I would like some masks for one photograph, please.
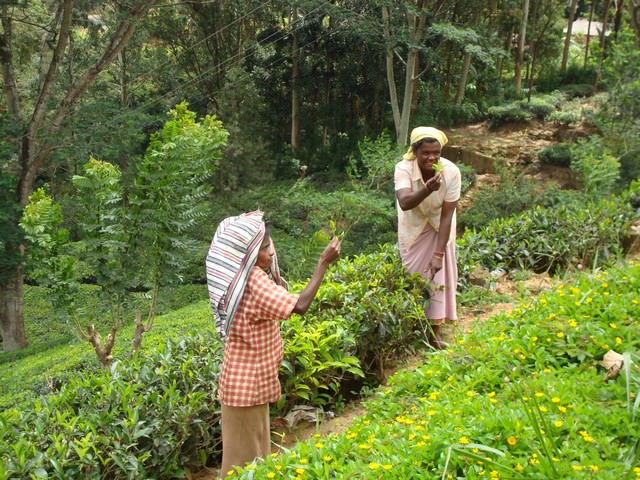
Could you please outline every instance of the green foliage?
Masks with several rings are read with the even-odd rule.
[[[428,327],[424,324],[423,301],[426,290],[424,280],[417,275],[408,275],[402,265],[395,247],[388,244],[371,254],[359,255],[348,261],[341,261],[329,271],[311,307],[305,316],[286,323],[283,330],[286,347],[282,403],[291,403],[288,397],[294,393],[310,400],[318,398],[323,403],[333,398],[342,386],[340,380],[362,375],[371,380],[382,381],[384,369],[390,361],[412,352],[425,342]]]
[[[465,193],[475,184],[476,178],[476,173],[474,169],[470,166],[462,163],[457,164],[457,165],[461,173],[461,196]]]
[[[154,319],[159,289],[179,282],[185,269],[185,259],[194,252],[202,252],[200,243],[193,239],[194,231],[209,214],[205,200],[211,192],[210,179],[220,157],[220,149],[228,136],[220,122],[209,116],[201,120],[182,103],[170,112],[172,119],[166,122],[162,130],[153,134],[145,157],[138,163],[134,182],[125,194],[120,171],[117,166],[91,158],[84,167],[84,174],[72,177],[76,192],[71,196],[77,216],[76,225],[82,241],[72,244],[67,241],[66,231],[60,227],[60,208],[41,192],[35,193],[25,211],[23,226],[31,243],[31,274],[45,285],[52,287],[56,305],[64,307],[80,331],[85,331],[86,326],[99,322],[95,312],[86,309],[77,302],[80,279],[88,272],[100,288],[95,292],[102,297],[102,304],[110,304],[113,325],[116,329],[122,324],[127,306],[127,289],[142,287],[151,291],[147,328]]]
[[[494,220],[479,231],[467,230],[458,243],[458,258],[460,281],[465,286],[467,276],[477,263],[490,270],[497,268],[555,272],[573,262],[595,267],[616,259],[622,248],[621,240],[628,234],[628,223],[638,215],[630,200],[637,194],[637,186],[635,190],[630,190],[619,196],[597,200],[589,200],[583,197],[548,208],[537,207],[513,217]]]
[[[497,128],[505,124],[513,122],[526,122],[532,120],[535,116],[529,111],[524,109],[518,101],[504,105],[489,107],[487,114],[488,113],[489,124],[491,128]]]
[[[591,84],[587,84],[581,83],[579,84],[572,84],[561,87],[561,91],[566,95],[568,99],[571,99],[579,97],[590,97],[596,93],[596,88]]]
[[[1,174],[0,177],[0,284],[14,277],[18,266],[22,260],[22,256],[20,253],[19,246],[23,238],[23,234],[18,225],[18,222],[21,215],[21,208],[18,202],[15,190],[16,180],[13,176]]]
[[[135,252],[138,264],[135,271],[129,270],[132,277],[150,287],[174,284],[180,281],[185,258],[189,252],[199,248],[200,244],[193,241],[191,232],[208,216],[208,206],[205,201],[212,191],[211,178],[221,156],[221,148],[226,141],[228,134],[220,122],[210,115],[197,122],[195,113],[188,110],[186,103],[180,103],[170,112],[172,119],[167,122],[161,131],[153,134],[145,157],[138,166],[134,184],[128,198],[128,214],[130,218],[129,243],[131,252]]]
[[[538,158],[542,164],[566,167],[570,167],[572,159],[572,144],[562,143],[560,144],[554,144],[544,148],[538,152]],[[565,112],[557,112],[556,113],[562,114]]]
[[[605,146],[601,138],[594,136],[586,140],[579,141],[572,150],[572,158],[571,167],[579,176],[582,183],[582,188],[587,194],[600,196],[609,194],[613,192],[620,178],[620,162]]]
[[[640,61],[640,53],[633,34],[629,29],[620,31],[619,41],[612,45],[610,53],[604,63],[603,81],[609,88],[609,95],[601,104],[600,112],[596,117],[596,122],[603,135],[603,141],[613,155],[619,158],[621,165],[621,173],[620,184],[624,189],[633,179],[640,178],[640,75],[636,67]]]
[[[367,137],[358,142],[359,157],[350,156],[349,162],[348,173],[352,180],[361,180],[367,189],[372,189],[379,190],[385,185],[393,181],[394,167],[401,157],[403,152],[401,148],[392,140],[390,135],[387,131],[383,131],[376,139],[371,139]]]
[[[0,457],[3,467],[0,471],[2,478],[53,476],[59,478],[176,478],[185,475],[184,467],[191,461],[201,463],[209,456],[219,453],[219,408],[211,397],[216,388],[221,347],[212,334],[168,343],[156,352],[136,362],[118,362],[108,371],[81,374],[71,378],[58,394],[36,400],[32,408],[23,410],[9,409],[4,411],[0,423]]]
[[[430,104],[428,109],[418,111],[413,121],[414,124],[420,124],[424,125],[435,124],[445,127],[455,126],[477,122],[485,119],[485,113],[477,103],[470,101],[463,101],[462,105],[457,105],[445,102],[440,100]]]
[[[237,192],[230,200],[228,209],[210,220],[210,225],[215,225],[225,216],[262,208],[266,219],[272,222],[272,228],[281,268],[289,278],[296,280],[308,278],[313,271],[319,254],[324,246],[313,241],[313,235],[320,230],[329,231],[329,221],[336,222],[336,231],[345,232],[342,248],[342,256],[374,251],[379,244],[396,241],[397,222],[392,189],[381,192],[365,189],[354,190],[350,183],[332,183],[321,184],[314,177],[300,180],[292,184],[283,182]]]
[[[457,478],[590,479],[617,480],[640,465],[637,460],[625,462],[638,439],[637,416],[634,422],[628,411],[626,380],[622,377],[603,383],[604,371],[597,364],[610,348],[631,353],[640,351],[640,344],[633,319],[640,315],[640,263],[617,269],[583,276],[535,299],[528,299],[511,313],[495,316],[463,336],[448,351],[430,355],[416,368],[400,371],[365,404],[366,411],[343,432],[298,443],[292,450],[256,462],[233,477],[243,479],[266,478],[270,471],[283,478],[294,478],[300,471],[307,478],[381,478],[395,480],[415,478],[447,478],[446,470]],[[551,461],[558,475],[544,473]]]
[[[265,114],[265,103],[258,90],[255,78],[246,72],[244,68],[235,65],[227,71],[224,85],[218,96],[219,115],[224,122],[225,128],[229,133],[229,138],[219,165],[217,173],[213,179],[217,190],[231,192],[240,187],[244,187],[258,183],[263,183],[272,178],[276,165],[276,161],[273,155],[268,151],[266,141],[267,129],[262,120]]]
[[[544,119],[546,122],[550,122],[556,124],[556,125],[567,126],[578,123],[580,119],[579,115],[574,112],[562,111],[554,111],[546,116]]]
[[[495,186],[485,186],[475,193],[473,203],[458,215],[458,224],[459,230],[473,229],[480,230],[495,219],[508,217],[524,211],[537,205],[552,205],[559,194],[555,187],[540,189],[534,182],[522,175],[517,176],[503,168],[500,172],[500,183]]]

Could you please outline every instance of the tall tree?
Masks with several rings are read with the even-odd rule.
[[[515,90],[517,95],[520,95],[522,79],[522,68],[524,60],[524,54],[529,10],[530,0],[523,0],[522,8],[523,10],[523,14],[519,32],[517,56],[515,66]]]
[[[415,90],[415,85],[421,75],[416,73],[416,66],[424,40],[428,13],[426,0],[408,0],[405,4],[396,5],[392,2],[382,4],[383,31],[386,45],[386,68],[387,80],[397,141],[398,145],[405,145],[407,142],[413,97]],[[394,58],[401,55],[396,48],[397,40],[392,37],[392,13],[397,13],[405,18],[406,37],[401,41],[407,46],[405,59],[400,58],[404,68],[404,85],[401,103],[396,86]],[[446,0],[440,0],[430,13],[435,16]]]
[[[54,14],[50,27],[55,33],[49,52],[42,52],[49,58],[48,62],[42,61],[39,65],[48,65],[34,98],[23,98],[28,94],[20,92],[17,86],[13,49],[15,34],[13,27],[14,15],[19,7],[10,7],[5,3],[2,7],[2,33],[0,37],[0,59],[4,83],[5,100],[9,112],[16,122],[24,125],[16,140],[17,154],[16,170],[18,175],[16,192],[17,202],[21,205],[26,205],[33,190],[35,179],[50,159],[53,151],[61,146],[58,135],[64,122],[68,119],[74,107],[97,78],[114,60],[128,43],[136,28],[138,21],[157,0],[140,0],[129,3],[115,3],[113,7],[120,17],[106,46],[99,52],[93,64],[80,74],[70,79],[65,91],[60,96],[57,91],[60,81],[60,66],[68,50],[69,40],[72,31],[75,8],[74,0],[63,0]],[[11,276],[0,284],[0,325],[4,351],[16,350],[27,345],[25,332],[22,303],[23,297],[23,273],[19,264]],[[16,245],[16,249],[21,253],[24,249],[23,245]],[[25,11],[23,16],[28,17],[29,13]]]
[[[572,0],[569,10],[569,15],[566,34],[564,44],[563,53],[560,70],[563,74],[566,71],[568,60],[570,46],[571,42],[572,30],[576,9],[577,4],[577,0]]]

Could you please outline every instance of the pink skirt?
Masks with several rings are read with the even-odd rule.
[[[425,310],[426,318],[433,324],[437,325],[447,321],[457,321],[456,300],[456,293],[458,277],[455,248],[455,241],[450,241],[446,244],[443,260],[443,267],[435,275],[432,280],[429,276],[428,267],[437,243],[437,233],[430,224],[425,229],[419,236],[408,250],[400,245],[400,255],[405,268],[412,273],[418,273],[424,278],[431,281],[433,286],[430,292],[430,298]]]

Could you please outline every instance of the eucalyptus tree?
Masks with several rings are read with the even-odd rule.
[[[518,36],[518,45],[516,55],[515,67],[514,84],[516,95],[520,95],[521,91],[522,77],[522,71],[524,60],[524,56],[526,41],[526,35],[528,23],[530,0],[522,0],[522,16]]]
[[[88,16],[80,15],[74,0],[63,0],[56,2],[3,2],[1,8],[0,59],[4,84],[4,107],[8,112],[12,122],[21,126],[20,131],[14,138],[16,152],[7,166],[8,173],[16,176],[15,194],[17,205],[26,205],[38,175],[50,160],[53,152],[65,143],[59,135],[63,124],[71,115],[74,107],[101,73],[110,66],[130,40],[139,22],[156,0],[140,0],[125,2],[98,2],[92,5],[96,19],[104,23],[106,33],[99,29],[92,31],[87,24]],[[4,280],[0,284],[0,324],[4,350],[14,350],[25,346],[27,342],[25,333],[22,303],[23,291],[23,274],[19,263],[3,276]],[[85,52],[93,54],[90,66],[79,71],[68,69],[63,75],[60,64],[69,56],[75,34],[95,35],[95,49]],[[5,252],[20,256],[25,248],[21,244],[5,246]]]
[[[563,54],[560,69],[561,73],[565,73],[568,61],[570,44],[571,44],[572,29],[576,11],[577,4],[577,0],[572,0],[569,9],[569,13],[566,33],[564,43]]]

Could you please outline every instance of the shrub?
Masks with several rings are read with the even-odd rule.
[[[3,412],[0,424],[0,458],[4,467],[3,478],[47,478],[124,479],[135,478],[175,478],[184,475],[184,465],[194,461],[202,461],[210,455],[216,455],[220,452],[219,409],[212,398],[216,387],[221,349],[218,341],[210,335],[194,337],[177,343],[170,341],[155,353],[137,361],[115,363],[111,370],[79,375],[70,379],[58,394],[37,399],[33,408],[20,411],[10,409]]]
[[[374,253],[355,257],[349,261],[340,261],[327,275],[310,309],[304,317],[296,317],[283,325],[286,350],[283,374],[283,397],[280,403],[292,404],[289,396],[308,399],[315,404],[323,404],[335,399],[335,395],[340,389],[344,380],[364,375],[370,382],[384,379],[383,370],[390,360],[415,351],[426,339],[423,307],[425,282],[420,276],[408,274],[402,265],[396,248],[388,243]]]
[[[568,126],[579,122],[580,118],[578,114],[574,112],[562,111],[555,111],[545,116],[544,121],[553,123],[557,125]]]
[[[556,195],[555,188],[539,191],[535,183],[523,176],[515,176],[507,170],[501,172],[500,183],[496,186],[485,186],[476,193],[470,206],[462,210],[458,218],[458,228],[461,232],[467,229],[482,229],[494,219],[512,216],[536,205],[548,205]]]
[[[590,97],[596,93],[596,87],[592,84],[569,84],[561,87],[561,91],[566,94],[567,98],[571,99],[579,97]]]
[[[572,158],[572,145],[564,143],[560,144],[551,145],[542,149],[538,154],[538,158],[542,164],[566,167],[570,166]]]
[[[622,249],[621,241],[628,233],[629,222],[637,216],[636,210],[631,204],[631,199],[640,191],[640,185],[633,183],[633,187],[620,196],[593,201],[584,197],[549,208],[539,207],[510,218],[494,220],[480,231],[468,230],[458,242],[458,258],[460,281],[464,287],[467,283],[467,277],[476,265],[480,264],[490,270],[497,268],[555,272],[573,262],[596,266],[617,258]]]
[[[555,105],[543,99],[534,97],[529,102],[525,101],[520,102],[521,108],[530,112],[537,119],[541,120],[556,110]]]
[[[457,164],[457,165],[461,173],[461,196],[465,193],[475,184],[476,178],[476,174],[475,170],[471,167],[462,163]]]
[[[488,116],[491,128],[496,128],[510,122],[524,122],[532,120],[534,116],[530,111],[523,109],[519,102],[514,102],[504,105],[496,106],[488,108]]]
[[[620,177],[620,161],[605,147],[601,137],[593,136],[588,139],[579,141],[572,149],[572,160],[571,167],[580,177],[584,191],[589,194],[602,195],[612,193],[619,181]]]

